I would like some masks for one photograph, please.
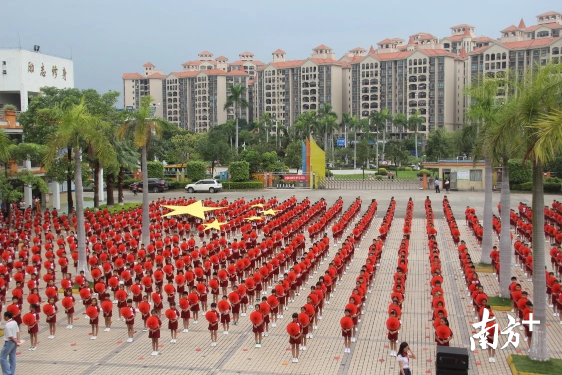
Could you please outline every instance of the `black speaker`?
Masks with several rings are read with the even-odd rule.
[[[449,369],[464,370],[468,370],[469,366],[469,360],[468,351],[466,348],[462,348],[442,346],[437,346],[436,359],[436,369]]]
[[[468,375],[468,371],[467,369],[463,370],[459,369],[442,369],[437,366],[436,367],[436,375]]]

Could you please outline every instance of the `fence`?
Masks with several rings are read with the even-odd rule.
[[[423,189],[423,182],[418,180],[383,179],[376,179],[372,180],[366,179],[348,179],[344,180],[340,179],[336,179],[333,177],[327,177],[320,180],[318,186],[319,189],[335,190],[418,190]]]

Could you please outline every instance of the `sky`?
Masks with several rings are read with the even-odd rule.
[[[465,23],[475,26],[477,35],[499,38],[501,30],[524,19],[527,26],[536,24],[536,15],[550,10],[562,12],[562,2],[558,0],[389,0],[385,1],[325,0],[240,1],[144,0],[49,0],[27,0],[23,1],[5,1],[2,7],[2,32],[0,36],[0,48],[15,47],[30,49],[37,44],[43,53],[74,59],[75,86],[81,89],[93,88],[103,93],[112,90],[122,92],[122,73],[142,72],[142,65],[149,61],[167,74],[173,71],[181,71],[183,62],[197,59],[198,53],[205,50],[228,57],[230,62],[236,61],[240,52],[249,51],[254,53],[255,59],[267,63],[271,61],[271,53],[279,48],[285,51],[287,60],[303,59],[310,56],[314,47],[324,43],[332,48],[338,58],[351,49],[359,46],[367,49],[385,38],[398,37],[407,40],[410,35],[420,32],[430,33],[440,38],[450,35],[450,26]]]

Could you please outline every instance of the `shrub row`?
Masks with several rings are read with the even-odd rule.
[[[263,189],[263,182],[259,181],[251,181],[239,182],[223,181],[222,183],[224,191],[225,190],[250,190]]]
[[[544,182],[544,192],[549,193],[560,193],[562,189],[561,184],[557,182]],[[512,190],[519,191],[532,191],[533,186],[531,182],[524,182],[526,183],[518,184],[513,184],[511,187]]]

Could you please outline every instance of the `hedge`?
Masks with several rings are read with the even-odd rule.
[[[169,179],[165,179],[168,183],[169,188],[170,190],[181,189],[185,187],[186,183],[187,182]]]
[[[163,178],[164,176],[164,166],[162,162],[156,161],[151,161],[147,163],[147,166],[148,178]]]
[[[262,181],[250,181],[240,182],[222,181],[223,189],[228,190],[250,190],[263,189],[264,186]]]
[[[206,175],[206,173],[207,163],[200,161],[191,161],[186,163],[186,177],[195,182],[196,181],[200,180],[205,179]]]
[[[562,189],[560,183],[556,182],[544,182],[544,192],[549,193],[560,193]],[[532,182],[524,182],[526,183],[518,184],[514,184],[511,188],[512,190],[519,191],[532,191],[533,186]]]
[[[249,163],[245,161],[239,161],[237,162],[231,162],[229,166],[229,171],[232,182],[241,182],[249,180],[250,176]]]
[[[385,176],[388,174],[388,170],[385,168],[379,168],[378,172],[375,174]]]
[[[430,171],[426,169],[421,169],[417,174],[418,177],[422,177],[425,173],[425,175],[430,175]]]
[[[509,159],[508,162],[509,180],[510,184],[523,184],[531,180],[532,176],[532,168],[529,162],[524,165],[522,159]]]

